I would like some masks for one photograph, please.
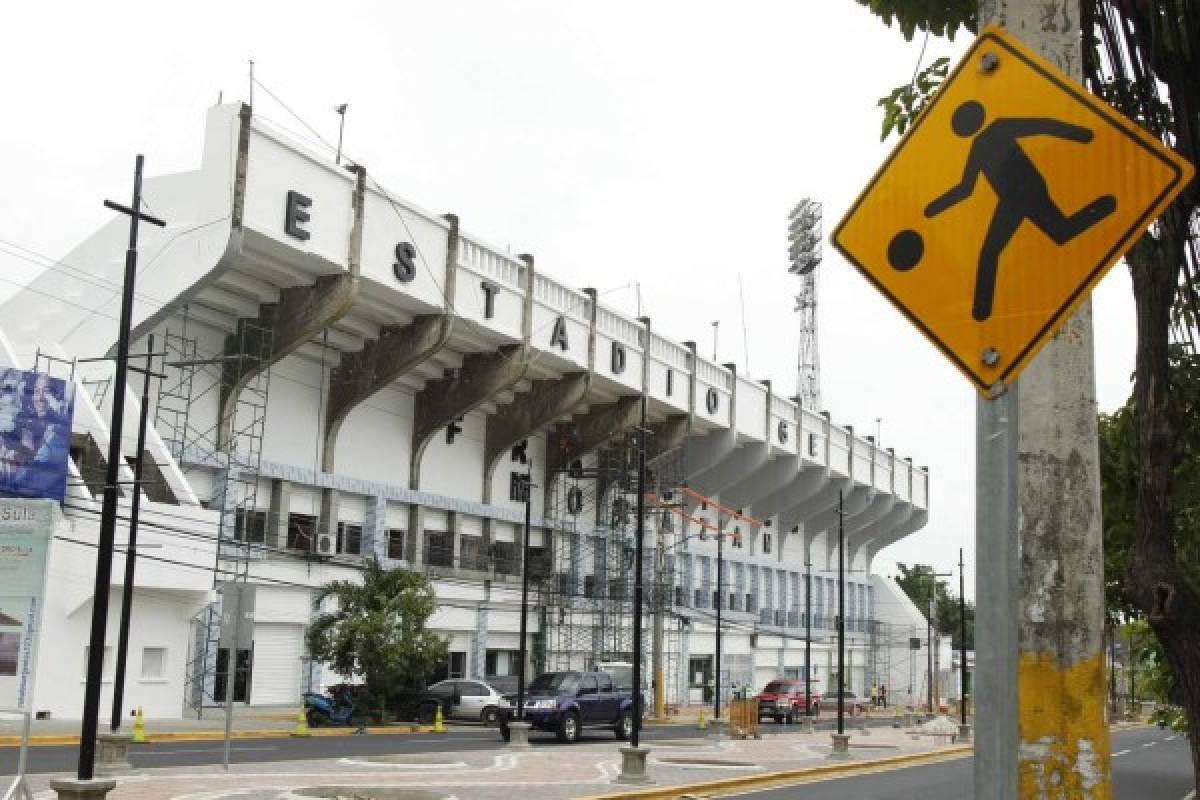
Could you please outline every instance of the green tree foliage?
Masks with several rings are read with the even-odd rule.
[[[1113,414],[1100,414],[1099,434],[1107,595],[1110,616],[1123,618],[1138,612],[1126,589],[1125,573],[1135,525],[1138,464],[1136,444],[1136,409],[1132,398]],[[1173,500],[1176,551],[1180,568],[1185,578],[1195,589],[1200,590],[1200,356],[1190,354],[1180,347],[1171,347],[1170,355],[1168,412],[1174,433]]]
[[[376,558],[365,566],[362,582],[339,580],[325,584],[318,592],[319,601],[335,600],[336,609],[318,615],[307,631],[307,646],[312,657],[329,665],[343,675],[361,676],[372,699],[381,702],[396,691],[419,687],[425,678],[447,655],[447,640],[429,631],[426,624],[438,605],[431,584],[424,575],[401,568],[384,569]]]
[[[963,29],[973,32],[977,29],[977,0],[856,0],[859,4],[867,7],[888,25],[897,24],[906,39],[910,41],[918,30],[953,39],[958,30]]]
[[[960,648],[961,619],[959,598],[952,593],[947,582],[936,577],[934,567],[924,564],[915,564],[910,567],[903,563],[896,563],[900,574],[896,581],[922,613],[928,614],[928,602],[936,590],[936,614],[935,629],[941,634],[951,638],[955,649]],[[974,650],[975,605],[968,601],[966,605],[966,648]]]

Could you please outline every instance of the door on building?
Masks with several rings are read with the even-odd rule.
[[[254,637],[254,669],[251,676],[251,695],[255,705],[276,705],[295,704],[301,696],[301,670],[306,663],[304,657],[303,626],[283,623],[256,623]]]
[[[698,694],[700,702],[707,704],[712,704],[714,687],[713,674],[713,656],[690,656],[688,674],[690,700]]]
[[[252,649],[238,649],[237,654],[237,660],[235,669],[232,701],[236,703],[249,703],[249,693],[252,659]],[[214,701],[218,704],[225,703],[228,684],[228,676],[230,648],[219,648],[217,652],[216,667],[216,672],[214,680]]]

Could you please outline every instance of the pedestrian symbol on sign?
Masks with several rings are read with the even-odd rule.
[[[1092,141],[1094,134],[1087,128],[1048,118],[999,118],[984,126],[986,111],[981,103],[971,100],[958,105],[951,119],[951,128],[958,137],[974,137],[960,182],[929,203],[924,210],[925,218],[933,218],[970,197],[980,174],[984,176],[997,196],[996,208],[979,251],[972,315],[976,321],[985,321],[991,316],[1000,255],[1023,221],[1029,221],[1060,247],[1115,212],[1117,200],[1111,193],[1100,196],[1068,217],[1051,198],[1045,178],[1020,145],[1021,137],[1048,136],[1085,144]],[[906,271],[916,266],[924,253],[924,240],[916,230],[903,230],[894,237],[888,247],[888,261],[895,270]]]

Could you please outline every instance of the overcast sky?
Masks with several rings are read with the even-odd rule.
[[[218,100],[248,99],[247,60],[255,60],[256,78],[329,140],[337,139],[336,104],[347,102],[345,149],[389,189],[431,210],[456,212],[465,229],[499,245],[535,254],[540,268],[573,285],[598,287],[606,302],[633,314],[640,281],[643,312],[669,337],[698,340],[702,354],[712,355],[712,320],[720,320],[718,356],[789,394],[795,392],[798,321],[793,309],[797,283],[786,271],[786,213],[804,195],[824,201],[829,232],[892,145],[880,143],[877,98],[911,77],[921,50],[851,0],[767,2],[484,2],[289,3],[19,3],[5,9],[8,35],[0,57],[8,97],[0,151],[5,184],[0,239],[58,258],[110,216],[102,199],[128,200],[134,154],[145,153],[149,175],[198,168],[205,109]],[[974,519],[974,392],[962,377],[829,247],[820,275],[819,316],[823,398],[835,421],[872,434],[933,472],[930,520],[925,530],[883,552],[876,571],[891,574],[894,560],[950,566],[965,545],[970,574]],[[1128,397],[1135,333],[1128,274],[1118,266],[1095,293],[1099,406],[1110,411]],[[37,272],[29,262],[0,252],[0,293],[6,294]],[[301,132],[288,111],[258,90],[254,112]],[[958,55],[966,45],[930,39],[923,59]],[[738,278],[745,293],[745,348]]]

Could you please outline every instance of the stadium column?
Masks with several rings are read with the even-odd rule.
[[[351,168],[355,175],[355,186],[352,196],[352,219],[348,247],[346,271],[319,277],[313,285],[280,289],[278,302],[261,304],[257,318],[239,318],[234,333],[226,336],[221,387],[218,444],[223,450],[228,448],[235,429],[235,414],[242,389],[255,377],[296,350],[345,315],[353,305],[359,290],[364,199],[366,183],[366,168],[356,165]]]
[[[521,344],[501,345],[495,352],[474,353],[466,355],[460,368],[449,371],[443,378],[430,382],[416,395],[410,467],[410,489],[421,489],[421,465],[425,449],[436,433],[502,392],[511,389],[526,375],[530,364],[534,275],[533,256],[523,254],[518,257],[525,263],[525,287]],[[408,535],[405,545],[407,560],[414,566],[423,563],[424,507],[418,503],[410,505]],[[481,543],[485,553],[488,544],[486,540]]]
[[[559,377],[533,381],[530,391],[514,398],[513,402],[499,410],[486,424],[483,484],[483,503],[490,504],[493,500],[493,488],[495,470],[500,460],[513,446],[557,420],[570,415],[585,401],[593,378],[595,363],[596,293],[594,289],[584,289],[590,298],[589,307],[587,361],[586,369]],[[554,475],[549,460],[544,466],[543,497],[548,499]],[[493,539],[493,520],[487,517],[484,521],[482,546],[486,549]],[[547,341],[542,344],[543,349],[551,347],[552,343]],[[542,517],[547,508],[544,503]]]
[[[459,240],[459,220],[455,214],[446,214],[448,243],[443,284],[443,309],[441,313],[418,316],[407,325],[381,326],[379,338],[367,341],[361,351],[342,353],[338,364],[331,372],[323,435],[322,470],[327,473],[334,472],[337,440],[343,422],[356,407],[433,356],[446,345],[454,325],[454,302],[456,290],[456,258]],[[322,527],[335,516],[336,490],[327,489],[322,492]]]

